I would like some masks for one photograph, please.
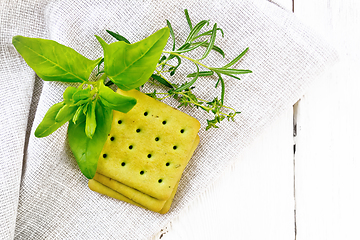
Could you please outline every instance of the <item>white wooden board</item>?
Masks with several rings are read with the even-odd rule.
[[[318,80],[295,106],[291,107],[256,140],[216,181],[163,230],[152,239],[178,240],[207,239],[302,239],[310,240],[360,239],[357,232],[360,212],[360,158],[356,151],[360,143],[360,82],[358,71],[360,67],[360,2],[355,0],[275,0],[271,1],[288,10],[293,10],[297,17],[338,49],[340,58],[339,64]],[[296,125],[296,137],[293,136],[293,118]],[[295,156],[293,152],[294,141],[296,145]]]
[[[297,239],[304,239],[308,240],[317,239],[360,239],[357,230],[360,223],[359,217],[360,211],[359,205],[360,199],[360,157],[356,152],[360,143],[359,137],[360,131],[359,125],[360,121],[359,107],[360,99],[360,83],[358,75],[358,70],[360,66],[360,34],[359,36],[360,1],[320,0],[316,1],[302,0],[295,2],[295,14],[303,21],[334,45],[339,50],[340,62],[335,71],[328,72],[325,77],[304,96],[299,103],[298,114],[298,130],[296,160],[296,181]]]

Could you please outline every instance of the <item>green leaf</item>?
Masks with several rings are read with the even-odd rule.
[[[74,94],[74,93],[78,91],[78,88],[69,86],[64,92],[63,95],[64,102],[67,104],[69,104],[73,103],[73,99],[72,98]]]
[[[102,72],[100,72],[100,67],[103,62],[104,62],[104,58],[100,58],[102,59],[98,62],[97,66],[98,74]]]
[[[35,136],[39,138],[45,137],[49,135],[55,131],[61,126],[71,119],[72,118],[65,118],[58,122],[55,119],[57,115],[60,110],[65,104],[64,102],[60,102],[55,104],[49,108],[43,119],[35,131]]]
[[[91,179],[94,177],[97,167],[99,156],[106,141],[111,128],[112,118],[112,110],[104,106],[98,101],[95,109],[96,115],[97,127],[94,134],[92,139],[87,137],[85,131],[86,118],[84,114],[79,117],[79,121],[75,124],[71,121],[68,128],[68,135],[69,145],[73,153],[81,171],[87,178]]]
[[[87,102],[86,104],[85,102],[83,109],[82,108],[83,114],[87,115],[86,114],[87,110],[90,103],[91,102]]]
[[[186,8],[185,11],[184,9],[186,19],[189,26],[190,30],[192,30],[192,25],[191,20],[189,16],[188,11]]]
[[[82,82],[87,81],[92,71],[97,65],[101,58],[95,60],[91,60],[83,56],[71,48],[63,45],[51,40],[36,38],[29,38],[18,35],[13,37],[12,42],[16,49],[22,56],[26,62],[36,73],[39,77],[46,81],[76,82]]]
[[[221,57],[225,57],[225,54],[223,50],[219,47],[215,45],[213,45],[212,47],[212,51],[213,50],[217,52],[223,56]],[[209,45],[208,41],[207,43],[206,41],[205,43],[200,46],[206,47],[210,46]],[[191,45],[196,44],[199,42],[196,42]]]
[[[212,35],[213,31],[214,30],[210,30],[208,31],[198,35],[197,36],[192,39],[195,40],[201,37],[209,35]],[[223,37],[224,37],[224,33],[222,29],[220,28],[216,28],[216,30],[221,32],[222,36]]]
[[[197,43],[192,45],[192,47],[189,43],[189,47],[190,45],[191,47],[180,49],[179,47],[179,50],[173,51],[171,52],[179,53],[183,53],[191,51],[207,43],[207,41],[203,41],[205,42],[197,42]]]
[[[237,69],[215,68],[209,68],[212,70],[218,73],[221,73],[226,75],[235,74],[243,74],[252,73],[252,71],[251,70]]]
[[[80,117],[82,112],[85,105],[82,105],[78,106],[78,107],[74,115],[73,116],[72,120],[75,125],[78,120],[79,120],[79,116]]]
[[[160,76],[156,75],[157,74],[152,74],[151,77],[159,82],[165,86],[171,88],[173,88],[173,86],[166,80]]]
[[[213,27],[212,34],[207,48],[203,55],[199,60],[201,60],[207,57],[210,52],[212,49],[214,45],[216,37],[216,32],[217,26],[216,22]]]
[[[86,114],[86,120],[85,131],[86,135],[88,138],[92,138],[95,132],[97,126],[95,109],[96,107],[96,102],[98,101],[91,101],[93,102],[89,103],[88,108]]]
[[[172,37],[173,41],[172,51],[176,50],[175,49],[175,37],[174,32],[172,28],[171,23],[167,20],[166,20],[168,28],[169,28],[171,37]]]
[[[97,36],[96,36],[104,50],[104,70],[110,80],[116,84],[121,89],[127,91],[143,85],[149,79],[155,68],[162,53],[162,51],[166,44],[170,34],[169,28],[160,29],[160,30],[148,37],[140,41],[133,44],[128,44],[124,42],[118,42],[107,44],[104,40]]]
[[[68,122],[72,118],[76,111],[77,107],[78,106],[71,106],[67,104],[65,104],[58,112],[56,116],[55,117],[55,121],[57,122],[61,122],[66,119],[67,119]]]
[[[111,31],[110,30],[106,30],[107,32],[117,40],[119,41],[123,41],[129,44],[131,43],[126,39],[126,38],[119,34]]]
[[[129,111],[136,105],[137,101],[135,98],[121,95],[121,94],[116,93],[111,89],[108,87],[104,85],[103,81],[100,81],[99,86],[99,92],[98,92],[101,102],[107,107],[120,112],[126,113]]]
[[[197,68],[197,72],[194,78],[189,82],[183,85],[175,90],[177,92],[182,91],[192,86],[198,78],[199,74],[199,68],[197,64],[195,64]]]
[[[79,101],[83,100],[88,101],[89,101],[91,97],[91,89],[89,85],[87,88],[83,89],[77,89],[77,90],[72,96],[72,97],[74,104],[78,104],[79,105],[84,103]]]
[[[209,23],[209,20],[203,20],[199,22],[190,32],[187,39],[186,39],[185,43],[191,43],[199,32],[205,25]]]
[[[220,100],[222,106],[224,102],[225,88],[225,84],[223,78],[222,79],[221,74],[217,74],[219,78],[219,80],[221,84],[221,98]]]
[[[247,48],[235,58],[229,63],[224,66],[223,67],[223,68],[227,68],[233,65],[241,59],[246,53],[249,49],[250,48]]]
[[[214,72],[212,71],[200,71],[199,73],[195,72],[195,73],[188,74],[187,77],[195,77],[198,73],[199,78],[201,76],[209,76],[213,75]]]

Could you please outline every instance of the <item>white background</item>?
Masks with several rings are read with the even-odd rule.
[[[214,239],[295,239],[299,240],[344,239],[360,239],[358,231],[360,224],[360,159],[358,152],[360,132],[360,80],[359,76],[360,62],[360,1],[354,0],[278,0],[271,1],[292,12],[305,24],[338,49],[340,61],[332,71],[319,78],[294,106],[290,106],[251,146],[241,153],[231,166],[204,192],[164,229],[155,235],[153,239],[171,240]],[[294,144],[297,148],[294,154]]]

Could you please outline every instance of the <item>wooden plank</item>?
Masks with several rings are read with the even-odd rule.
[[[239,155],[233,165],[226,169],[216,181],[189,206],[163,231],[156,235],[153,239],[171,240],[220,239],[294,239],[294,218],[293,211],[294,207],[293,188],[293,123],[292,119],[293,113],[291,105],[286,112],[273,124],[245,151]]]
[[[294,227],[293,150],[293,109],[290,105],[286,112],[255,141],[249,149],[239,155],[235,161],[216,181],[165,228],[155,235],[151,239],[174,240],[211,239],[295,239]],[[273,0],[274,3],[287,10],[292,11],[292,0]]]
[[[359,216],[360,212],[360,158],[356,151],[359,144],[360,124],[359,105],[360,101],[358,71],[360,64],[360,37],[358,33],[360,25],[360,3],[354,0],[350,1],[322,0],[315,1],[309,0],[295,0],[295,15],[338,48],[341,62],[316,83],[299,103],[298,111],[295,165],[295,179],[297,240],[346,239],[359,239],[357,229],[360,224]]]

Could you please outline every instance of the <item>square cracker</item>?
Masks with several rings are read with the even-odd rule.
[[[109,197],[124,201],[129,203],[146,209],[151,210],[135,202],[112,189],[95,180],[96,179],[90,179],[88,183],[89,188],[93,191],[109,196]],[[162,208],[156,211],[152,210],[161,214],[164,214],[168,212],[171,206],[172,201],[175,195],[178,185],[177,183],[173,192],[170,197],[165,203]]]
[[[112,126],[111,131],[100,156],[97,169],[98,173],[136,190],[153,198],[163,201],[167,201],[173,192],[177,184],[188,161],[188,157],[192,150],[201,124],[194,118],[186,114],[150,97],[136,90],[125,91],[117,90],[120,94],[133,97],[137,99],[137,103],[134,108],[125,114],[120,112],[114,111]]]
[[[142,207],[150,210],[164,214],[168,211],[171,205],[173,199],[176,192],[178,183],[175,187],[169,199],[165,200],[160,200],[156,199],[133,188],[131,188],[121,183],[106,176],[96,173],[95,177],[90,181],[97,181],[97,183],[89,183],[89,188],[94,191],[131,203]],[[187,162],[190,160],[199,142],[199,137],[197,136],[192,148],[188,156]]]

